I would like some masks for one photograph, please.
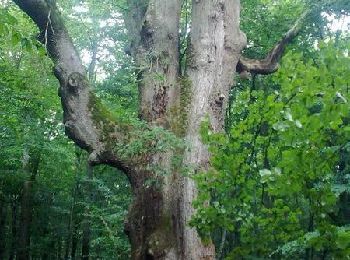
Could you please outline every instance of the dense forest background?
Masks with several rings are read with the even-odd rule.
[[[252,75],[237,76],[237,85],[232,88],[226,122],[226,133],[213,134],[204,120],[202,128],[202,138],[212,153],[211,169],[192,176],[199,186],[199,195],[195,205],[197,213],[189,224],[198,229],[203,240],[211,240],[215,243],[217,259],[348,259],[350,255],[350,99],[349,18],[350,6],[347,1],[325,1],[320,4],[316,1],[296,0],[243,0],[242,5],[242,27],[249,39],[245,55],[254,58],[263,58],[268,51],[294,23],[305,9],[317,9],[304,22],[300,35],[289,45],[278,72],[270,76]],[[102,166],[91,168],[87,162],[87,154],[74,145],[64,134],[61,105],[57,93],[58,83],[52,73],[52,65],[46,54],[46,46],[39,43],[36,37],[37,29],[30,19],[11,2],[2,0],[0,4],[0,259],[130,259],[130,246],[123,229],[124,218],[133,195],[125,176],[113,168]],[[114,112],[133,117],[137,115],[138,97],[136,68],[128,53],[128,39],[123,20],[126,5],[124,1],[95,0],[77,1],[59,0],[58,4],[85,65],[97,96]],[[181,43],[179,47],[185,64],[187,41],[191,20],[189,2],[184,0],[181,23]],[[158,185],[150,180],[148,185]]]

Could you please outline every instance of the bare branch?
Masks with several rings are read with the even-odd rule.
[[[309,11],[304,12],[301,16],[295,23],[292,27],[282,38],[272,50],[268,53],[267,57],[261,60],[253,59],[246,58],[242,56],[239,61],[237,65],[237,72],[245,74],[244,73],[248,72],[254,74],[262,74],[264,75],[273,73],[278,70],[280,60],[283,55],[287,45],[298,35],[301,29],[306,17],[310,14],[310,9]]]

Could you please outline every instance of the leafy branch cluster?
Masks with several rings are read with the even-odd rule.
[[[268,79],[254,78],[248,88],[244,83],[232,91],[233,98],[231,108],[232,124],[228,134],[213,134],[204,124],[202,130],[202,138],[209,146],[212,157],[210,171],[194,176],[199,188],[199,195],[195,205],[197,212],[191,223],[203,236],[208,238],[224,231],[234,234],[227,255],[234,258],[245,257],[271,257],[279,259],[305,257],[309,259],[316,257],[332,257],[341,258],[349,255],[350,237],[349,225],[350,221],[346,208],[348,201],[350,137],[349,117],[350,113],[348,105],[350,96],[349,89],[350,79],[347,69],[350,65],[346,50],[349,44],[345,41],[318,44],[320,48],[315,52],[313,59],[305,59],[300,52],[291,52],[284,58],[282,67],[276,75]]]

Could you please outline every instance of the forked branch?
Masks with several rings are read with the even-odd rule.
[[[107,164],[118,168],[126,173],[132,184],[137,182],[141,171],[147,176],[153,174],[152,170],[149,164],[150,158],[156,153],[168,149],[176,149],[174,137],[172,133],[150,124],[143,123],[123,115],[114,115],[109,112],[91,90],[86,71],[67,31],[58,9],[54,1],[44,0],[13,0],[19,7],[32,18],[40,30],[40,39],[46,46],[48,53],[55,65],[54,72],[60,83],[59,95],[60,95],[64,114],[63,118],[66,134],[71,139],[80,147],[88,151],[90,164]],[[140,142],[142,142],[140,150]]]
[[[239,61],[237,65],[237,72],[241,73],[248,72],[254,74],[262,74],[264,75],[271,74],[278,70],[280,60],[283,55],[286,48],[289,43],[298,35],[301,30],[306,17],[310,14],[310,10],[304,12],[291,28],[282,38],[272,50],[268,53],[267,57],[261,60],[256,59],[252,59],[246,58],[242,56]]]

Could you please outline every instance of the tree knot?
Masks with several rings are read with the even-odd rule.
[[[67,83],[68,85],[69,90],[73,92],[78,92],[76,91],[80,88],[78,87],[84,86],[85,78],[83,75],[77,72],[74,72],[69,75]]]

